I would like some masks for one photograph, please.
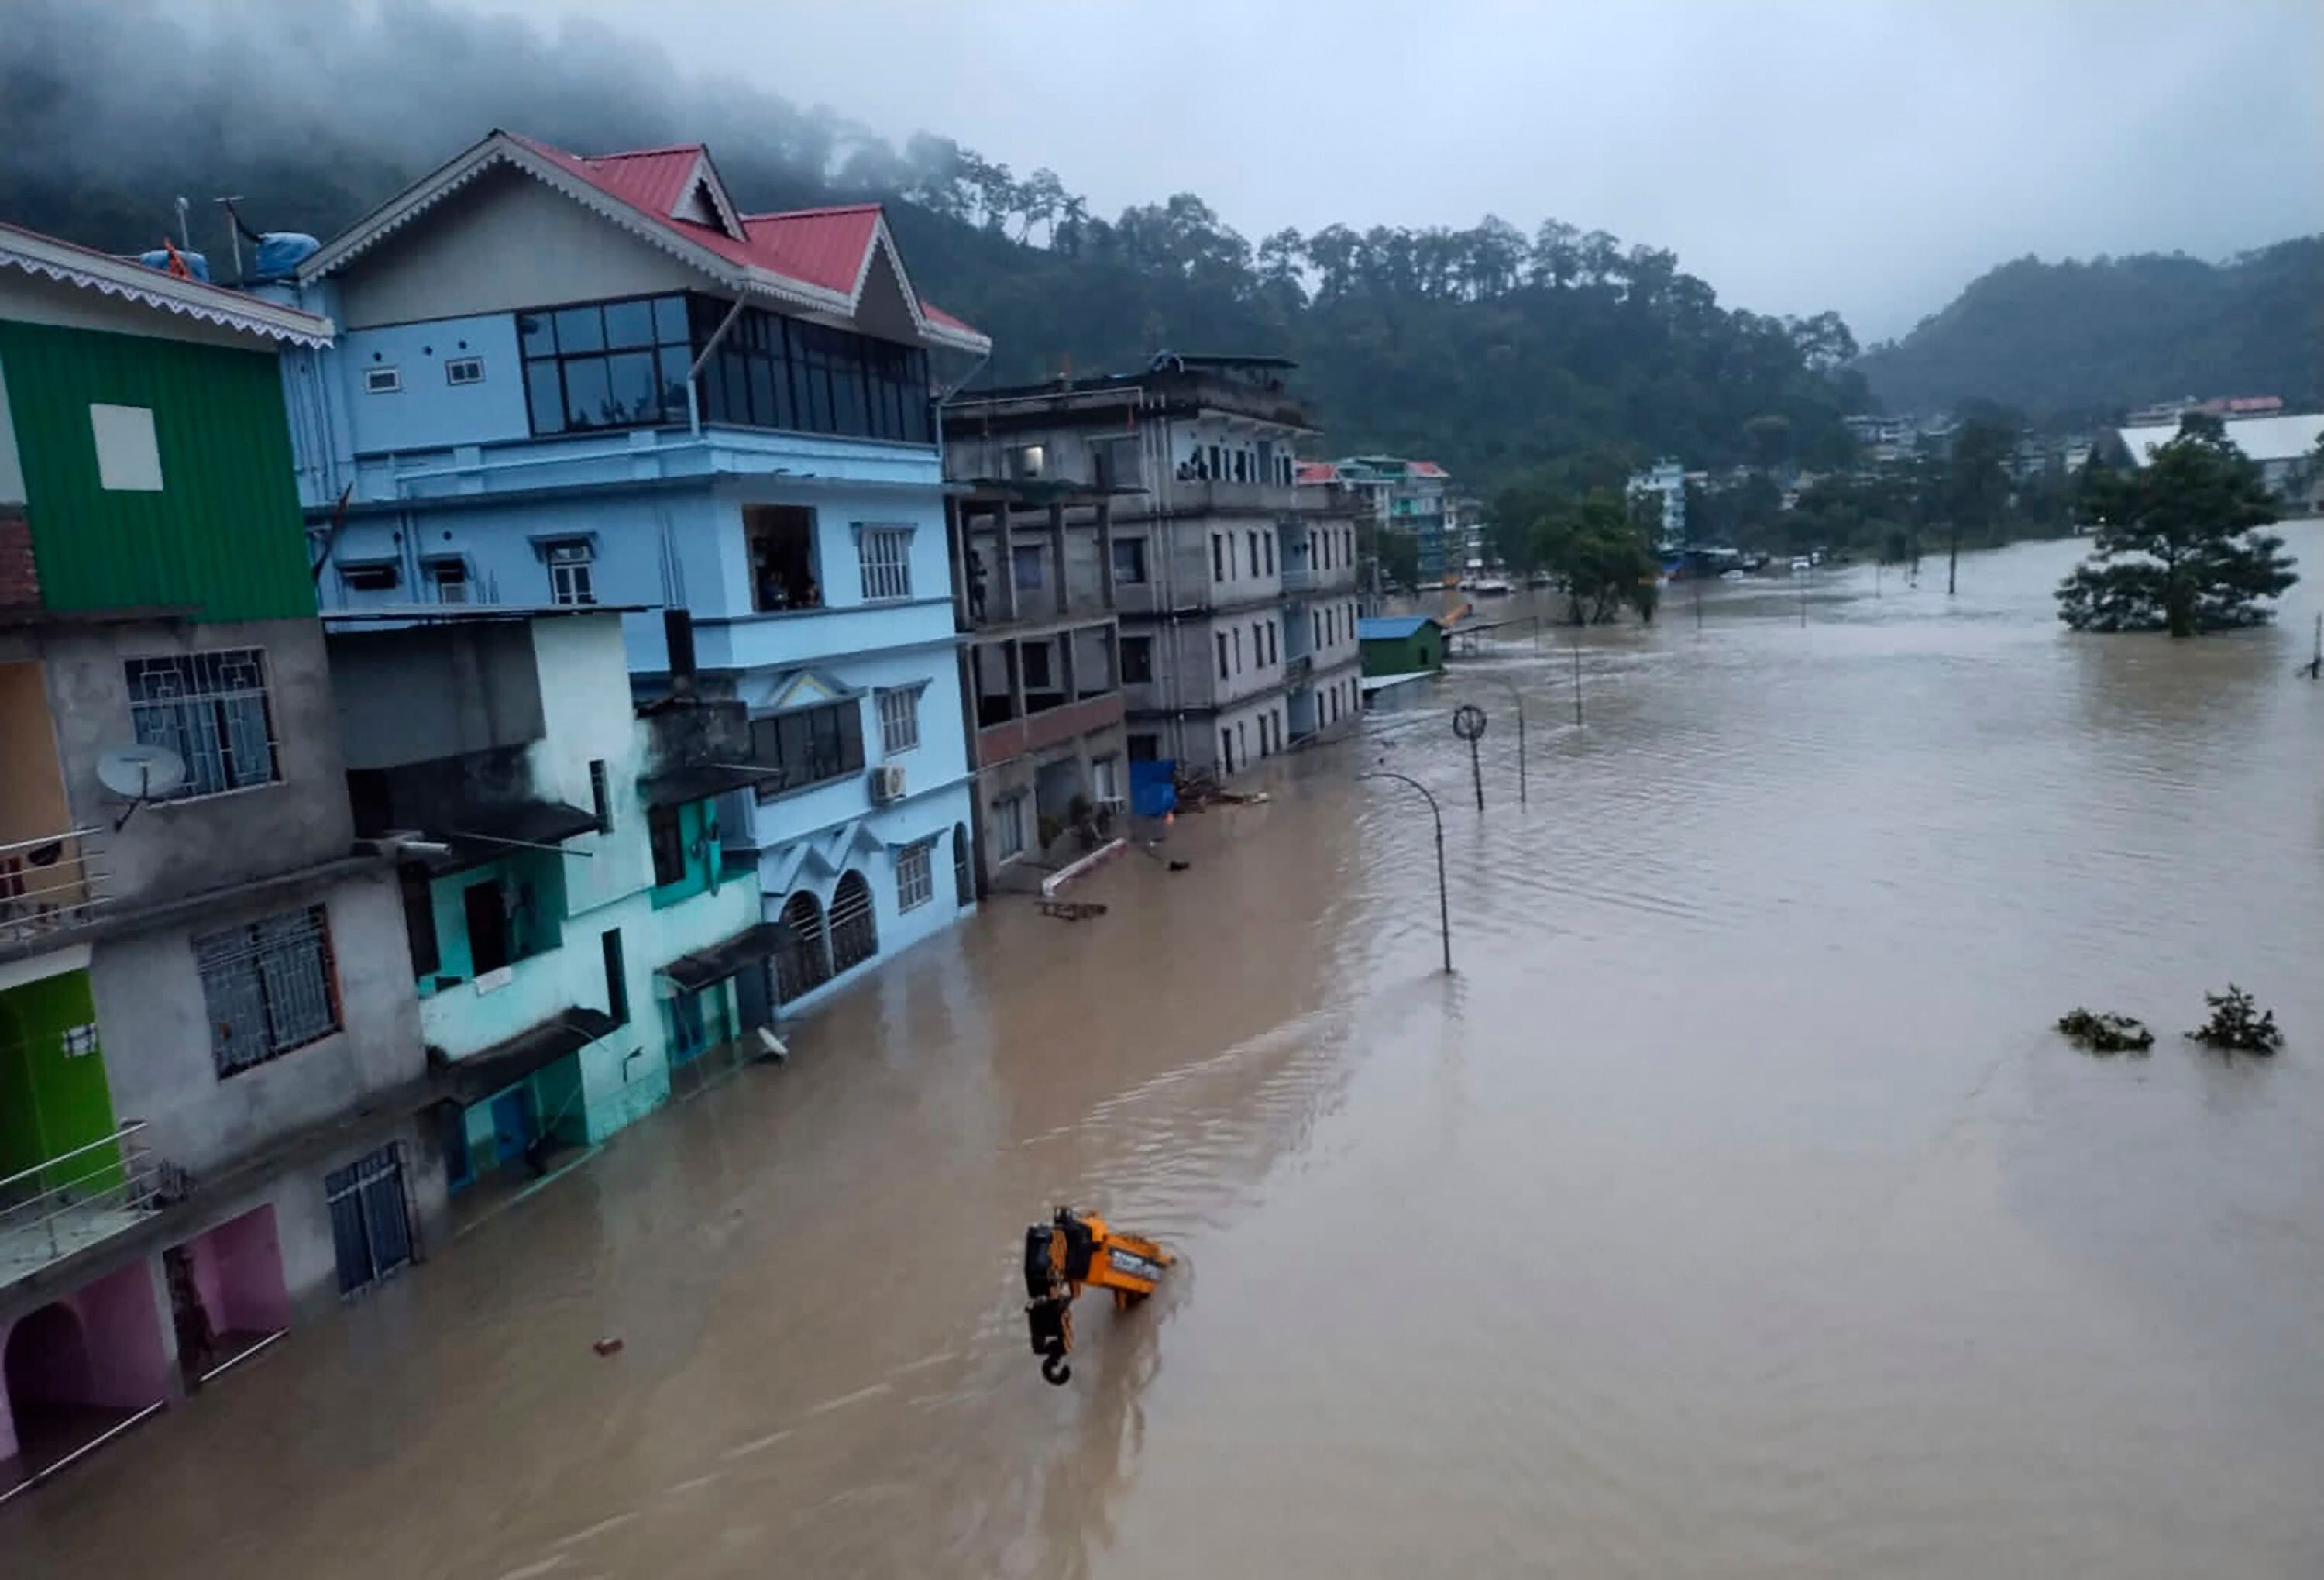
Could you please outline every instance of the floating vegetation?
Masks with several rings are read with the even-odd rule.
[[[2186,1033],[2186,1037],[2218,1050],[2268,1055],[2281,1048],[2283,1039],[2271,1011],[2259,1011],[2252,996],[2230,983],[2223,993],[2204,995],[2212,1014],[2207,1025]]]
[[[2079,1006],[2058,1020],[2056,1028],[2082,1049],[2100,1056],[2123,1052],[2144,1052],[2151,1048],[2155,1039],[2150,1029],[2135,1018],[2114,1013],[2096,1013]]]

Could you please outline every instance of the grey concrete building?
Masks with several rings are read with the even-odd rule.
[[[1125,754],[1130,761],[1171,759],[1182,771],[1230,775],[1360,714],[1357,637],[1356,498],[1342,489],[1296,483],[1296,447],[1316,436],[1311,413],[1285,386],[1292,365],[1281,358],[1207,358],[1161,355],[1146,372],[964,393],[945,409],[946,472],[956,483],[1065,485],[1099,491],[1110,499],[1102,532],[1082,535],[1101,550],[1119,625],[1118,661],[1126,710]]]

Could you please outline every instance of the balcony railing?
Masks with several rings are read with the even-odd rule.
[[[88,922],[107,898],[98,829],[90,827],[0,845],[0,946],[33,941],[43,935]]]
[[[108,1136],[62,1153],[28,1169],[0,1178],[0,1288],[134,1226],[162,1204],[183,1194],[187,1182],[181,1170],[153,1157],[135,1138],[146,1128],[143,1121],[133,1121]]]

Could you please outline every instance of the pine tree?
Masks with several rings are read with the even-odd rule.
[[[2265,624],[2273,613],[2266,605],[2297,580],[2280,537],[2255,531],[2278,520],[2274,504],[2257,467],[2228,439],[2218,419],[2190,413],[2176,438],[2155,449],[2147,467],[2126,473],[2091,475],[2089,500],[2099,524],[2093,556],[2060,584],[2060,618],[2076,630],[2104,632],[2166,630],[2175,638]]]

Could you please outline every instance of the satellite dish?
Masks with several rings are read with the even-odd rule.
[[[115,826],[117,832],[140,804],[172,794],[185,784],[188,772],[184,761],[174,750],[159,744],[139,744],[105,751],[98,758],[95,770],[101,784],[113,794],[127,799],[130,804]]]

